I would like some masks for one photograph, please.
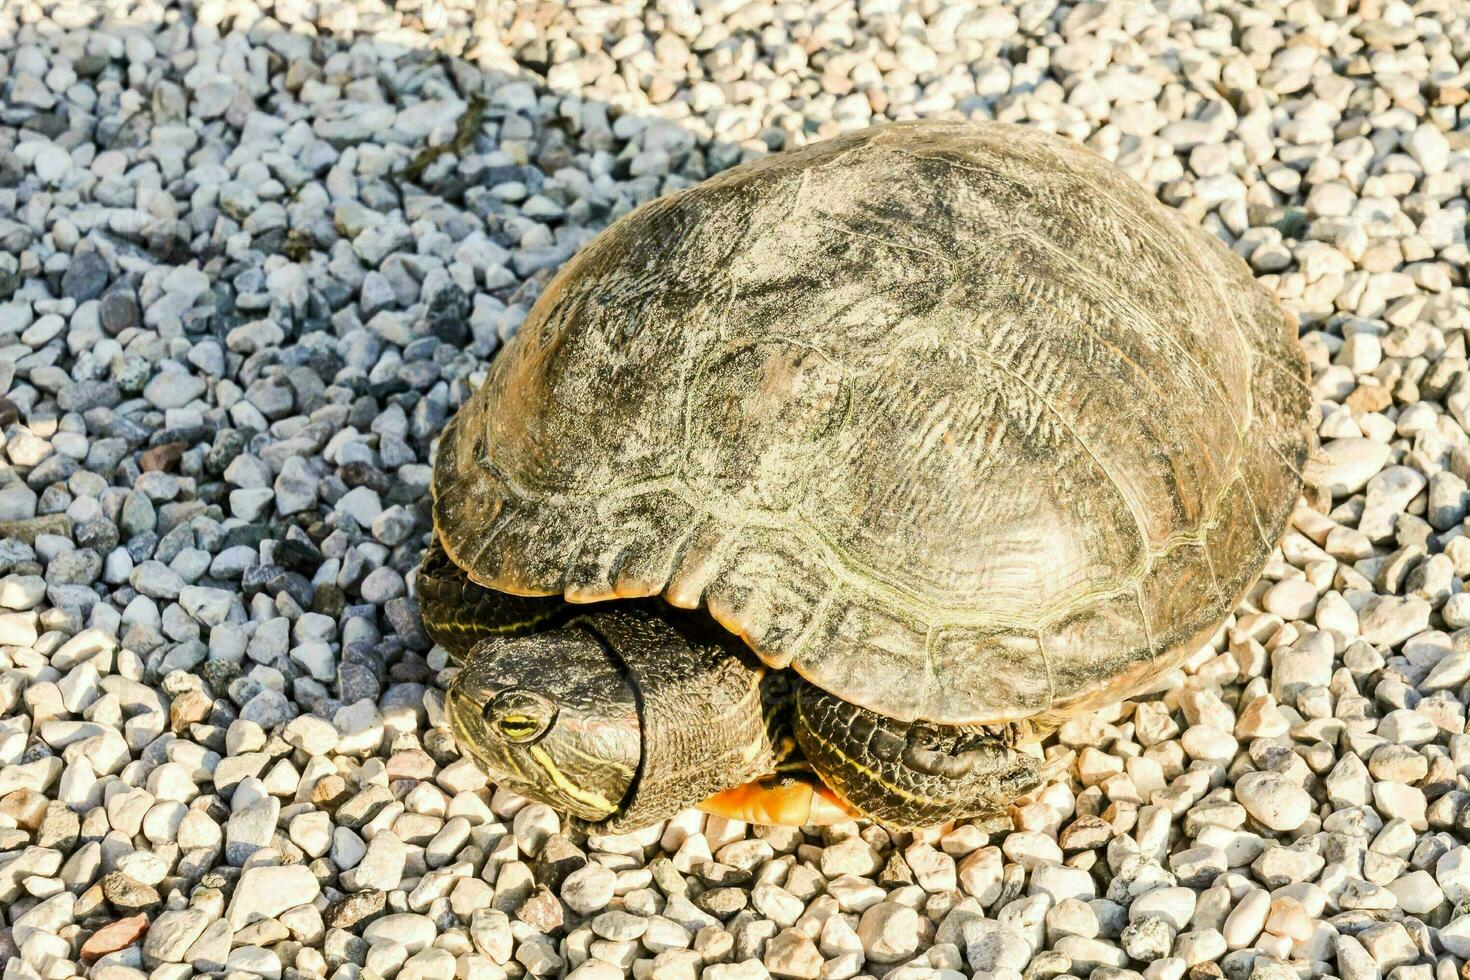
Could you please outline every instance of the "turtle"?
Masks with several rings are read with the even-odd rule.
[[[1207,644],[1256,584],[1301,497],[1313,436],[1308,378],[1294,320],[1226,244],[1161,203],[1102,156],[1062,136],[1008,124],[960,120],[887,124],[755,159],[641,205],[609,225],[559,270],[438,439],[432,479],[433,536],[415,582],[424,629],[456,662],[444,709],[455,739],[497,783],[609,833],[643,828],[690,806],[753,822],[805,825],[861,816],[900,829],[999,816],[1051,773],[1039,740],[1066,720],[1143,691]]]

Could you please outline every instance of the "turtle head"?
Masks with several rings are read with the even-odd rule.
[[[575,622],[564,627],[511,639],[488,639],[474,648],[448,689],[446,710],[451,728],[458,741],[496,783],[589,821],[601,821],[621,811],[623,800],[636,779],[642,751],[638,697],[620,663],[596,633]]]
[[[711,621],[657,602],[630,601],[601,604],[555,627],[515,637],[495,636],[472,647],[448,689],[446,711],[455,739],[497,783],[616,833],[649,825],[727,789],[772,772],[776,765],[763,710],[763,671],[737,640]]]

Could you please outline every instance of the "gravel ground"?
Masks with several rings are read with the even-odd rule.
[[[184,980],[191,972],[300,978],[707,977],[1019,977],[1453,980],[1470,954],[1470,593],[1467,248],[1470,20],[1464,0],[989,5],[897,0],[544,5],[208,0],[195,4],[2,1],[0,15],[0,943],[5,980]],[[854,823],[802,834],[686,814],[642,834],[577,839],[550,809],[489,788],[442,727],[443,653],[429,647],[416,616],[411,572],[425,537],[432,440],[556,268],[600,227],[637,204],[749,157],[880,120],[955,114],[1023,121],[1083,140],[1237,249],[1300,319],[1320,405],[1330,503],[1300,512],[1261,585],[1217,638],[1148,698],[1068,723],[1047,752],[1075,754],[1069,778],[1016,808],[1013,824],[912,836]]]

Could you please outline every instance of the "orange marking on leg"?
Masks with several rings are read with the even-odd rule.
[[[791,826],[825,825],[853,818],[859,814],[823,784],[814,785],[800,780],[780,780],[765,778],[716,793],[698,805],[698,809],[711,814],[755,824]]]

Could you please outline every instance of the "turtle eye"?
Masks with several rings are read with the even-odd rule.
[[[499,719],[497,724],[501,734],[511,741],[516,742],[525,742],[535,737],[544,728],[539,720],[526,715],[512,714]]]
[[[484,717],[500,736],[510,743],[527,744],[537,741],[549,731],[557,716],[557,707],[553,701],[538,693],[517,688],[500,691],[485,705]]]

